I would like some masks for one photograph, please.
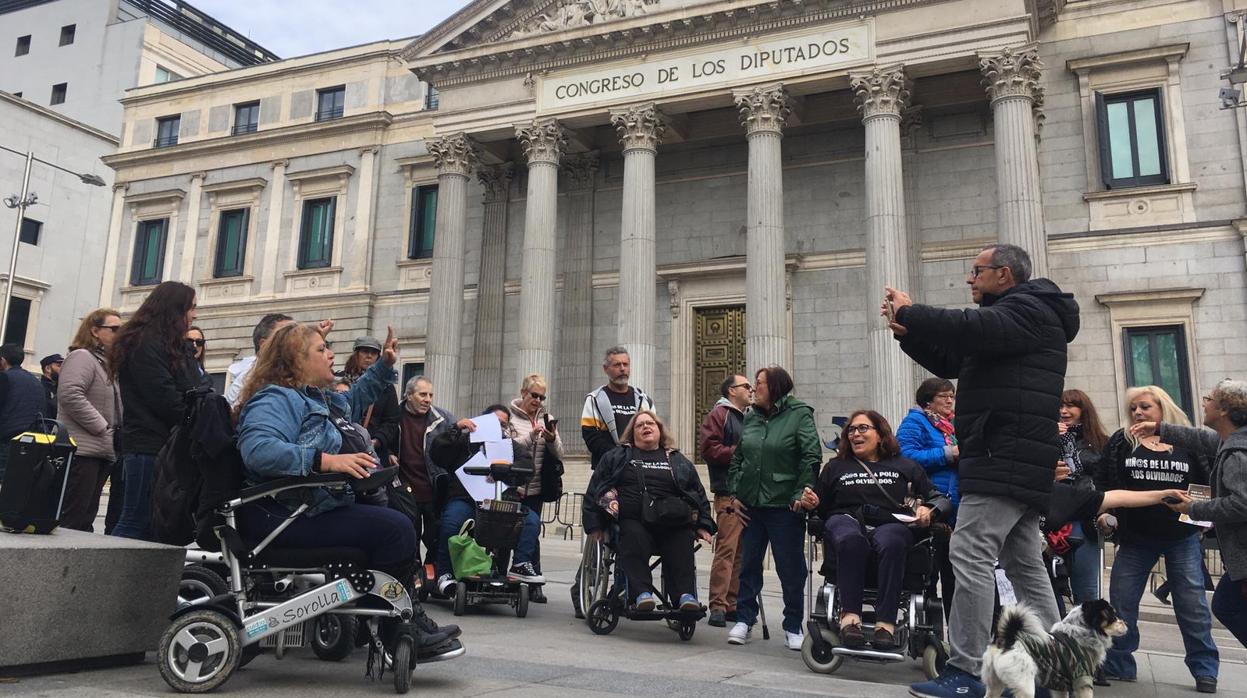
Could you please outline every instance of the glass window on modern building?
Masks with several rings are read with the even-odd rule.
[[[21,223],[19,238],[20,242],[32,245],[38,245],[41,236],[42,222],[27,217],[23,217]]]
[[[1153,89],[1144,91],[1110,95],[1096,94],[1100,162],[1103,182],[1108,189],[1164,184],[1170,183],[1167,164],[1163,113],[1160,91]]]
[[[72,24],[63,26],[60,31],[59,46],[64,46],[73,44],[75,39],[76,29],[76,25]]]
[[[425,185],[413,188],[411,209],[412,213],[408,258],[413,259],[431,258],[433,251],[438,191],[438,185]]]
[[[235,135],[253,133],[257,130],[258,126],[260,107],[259,101],[235,105],[235,116],[232,134]]]
[[[133,259],[129,283],[133,286],[153,285],[161,282],[166,243],[167,219],[153,219],[139,222],[136,231]]]
[[[158,148],[171,146],[177,144],[180,127],[180,115],[176,115],[157,119],[157,133],[154,143],[154,147]]]
[[[15,50],[15,57],[27,55],[29,53],[31,45],[31,35],[25,35],[17,38]]]
[[[67,97],[67,83],[59,83],[52,86],[50,101],[50,105],[58,105],[64,103]]]
[[[315,117],[315,121],[322,121],[341,118],[344,112],[345,86],[338,86],[317,91],[317,109]]]
[[[32,301],[29,299],[12,296],[10,302],[8,316],[4,334],[4,343],[9,344],[15,344],[21,347],[25,346],[28,334]]]
[[[300,234],[297,265],[299,269],[321,268],[331,266],[332,258],[336,197],[305,200],[303,204],[303,213]]]
[[[249,208],[221,211],[217,235],[213,278],[222,278],[240,276],[244,274],[246,248],[248,235],[249,217]]]
[[[1182,325],[1167,325],[1144,327],[1128,327],[1123,330],[1127,380],[1128,386],[1156,385],[1165,390],[1178,404],[1189,417],[1194,415],[1191,391],[1190,370],[1184,329]]]

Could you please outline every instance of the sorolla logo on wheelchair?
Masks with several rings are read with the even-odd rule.
[[[299,597],[272,609],[272,615],[249,624],[246,628],[246,634],[249,639],[274,630],[281,624],[297,623],[343,604],[355,597],[345,581],[339,579],[332,589],[322,588]]]

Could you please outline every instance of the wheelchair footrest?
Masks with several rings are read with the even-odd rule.
[[[834,647],[831,652],[838,656],[845,656],[863,660],[870,660],[884,662],[892,662],[903,661],[906,659],[904,655],[896,652],[887,652],[868,649],[854,649],[843,647]]]

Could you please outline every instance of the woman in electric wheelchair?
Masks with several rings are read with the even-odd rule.
[[[695,538],[709,543],[716,529],[704,488],[692,463],[672,446],[670,438],[658,416],[650,410],[643,409],[638,411],[621,437],[620,445],[603,457],[594,471],[583,501],[583,524],[586,534],[599,541],[612,522],[618,525],[618,564],[625,577],[636,612],[653,612],[661,602],[669,609],[690,613],[702,612],[702,608],[696,596]],[[668,599],[657,599],[649,560],[652,555],[660,555]]]
[[[874,605],[875,625],[870,645],[878,651],[893,651],[897,645],[895,628],[908,554],[915,541],[925,536],[930,524],[951,512],[952,504],[932,483],[922,467],[902,455],[889,423],[877,412],[861,409],[852,414],[840,440],[838,455],[825,465],[816,483],[817,513],[824,522],[824,538],[836,560],[836,585],[840,600],[839,627],[840,644],[849,648],[862,648],[867,642],[861,625],[867,567],[874,553],[878,582],[877,597]]]
[[[370,404],[396,380],[397,342],[390,329],[381,359],[368,369],[346,393],[329,390],[334,381],[333,353],[315,326],[292,324],[280,328],[261,352],[237,403],[238,439],[247,485],[251,486],[293,476],[306,476],[318,473],[343,473],[355,478],[365,478],[378,466],[366,432],[349,421],[352,403]],[[357,503],[351,491],[320,489],[288,491],[244,506],[237,511],[239,533],[245,543],[253,546],[271,534],[304,501],[312,505],[270,542],[274,548],[354,548],[366,553],[368,567],[396,577],[412,596],[417,639],[417,656],[422,659],[462,653],[457,626],[439,626],[427,617],[411,592],[416,548],[414,529],[405,515],[386,507]]]

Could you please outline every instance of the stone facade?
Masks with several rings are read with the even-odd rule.
[[[968,261],[993,241],[1018,242],[1083,306],[1083,330],[1071,347],[1068,385],[1089,391],[1111,429],[1120,422],[1119,396],[1134,374],[1125,332],[1132,327],[1181,327],[1190,400],[1241,365],[1247,345],[1244,251],[1246,125],[1242,111],[1217,109],[1218,72],[1233,60],[1242,24],[1236,0],[1214,10],[1199,2],[1070,2],[1054,15],[1021,2],[884,3],[843,17],[827,4],[647,2],[644,13],[548,26],[533,20],[535,3],[517,0],[502,6],[476,1],[407,47],[386,42],[130,92],[122,152],[108,160],[129,188],[112,232],[104,296],[131,309],[147,290],[126,285],[136,221],[150,215],[176,218],[167,277],[197,282],[213,372],[249,350],[245,338],[260,313],[293,309],[301,319],[338,318],[334,342],[393,326],[403,342],[403,362],[428,363],[440,402],[467,414],[516,393],[519,377],[540,367],[550,373],[553,412],[563,418],[569,445],[583,394],[600,383],[599,352],[618,342],[633,346],[634,381],[652,393],[684,450],[692,450],[696,309],[745,303],[750,368],[761,355],[789,366],[827,439],[835,416],[869,404],[899,421],[920,375],[894,348],[875,309],[885,284],[907,285],[923,303],[968,306]],[[1159,95],[1166,182],[1107,188],[1101,174],[1097,97],[1148,92]],[[757,37],[758,47],[791,38],[794,50],[767,49],[782,64],[816,39],[844,56],[819,55],[819,69],[772,69],[726,81],[714,78],[715,61],[680,68],[686,87],[625,87],[617,66],[673,81],[675,61],[739,50],[736,35]],[[252,201],[247,277],[212,280],[214,222],[223,206]],[[328,268],[296,271],[302,199],[337,196],[333,260]],[[214,112],[245,99],[270,99],[280,110],[254,134],[229,137]],[[416,187],[439,184],[433,259],[411,254]],[[198,111],[197,130],[176,147],[152,150],[147,136],[157,117]],[[307,93],[345,84],[346,114],[332,123],[313,120]],[[627,94],[572,97],[577,91],[617,88]],[[760,59],[733,53],[724,72]],[[438,109],[425,108],[429,82],[438,86]]]

